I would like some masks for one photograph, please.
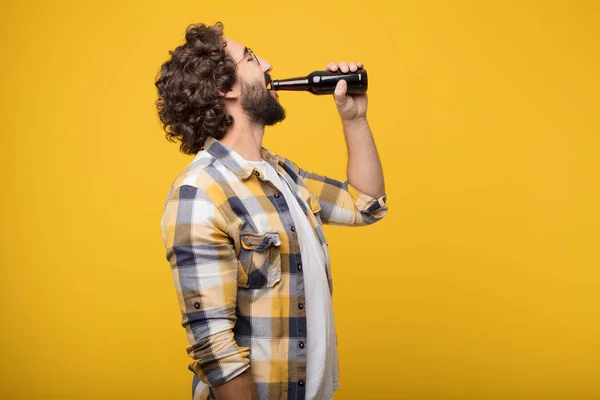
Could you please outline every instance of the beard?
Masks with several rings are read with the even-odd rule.
[[[285,110],[280,104],[278,100],[266,89],[265,85],[258,82],[248,83],[242,80],[241,85],[241,94],[242,98],[241,103],[242,108],[252,123],[264,126],[271,126],[284,120],[286,115]]]

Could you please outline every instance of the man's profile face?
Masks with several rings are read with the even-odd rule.
[[[268,91],[267,84],[270,79],[268,73],[272,70],[272,66],[266,60],[259,56],[254,57],[248,48],[229,38],[225,38],[227,43],[226,50],[237,65],[237,72],[240,91],[240,100],[242,108],[252,122],[259,125],[268,126],[273,125],[285,119],[285,111],[278,101],[278,97],[275,91]]]

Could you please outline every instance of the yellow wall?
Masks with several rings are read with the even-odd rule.
[[[362,60],[370,74],[369,118],[384,164],[390,212],[382,222],[366,228],[327,227],[334,277],[334,307],[339,336],[341,388],[335,399],[600,399],[600,185],[599,180],[600,1],[430,1],[382,2],[309,0],[301,3],[249,2],[241,1],[54,1],[3,2],[0,19],[2,112],[2,239],[0,397],[8,399],[189,399],[191,382],[185,339],[159,226],[164,198],[173,178],[191,159],[163,138],[154,107],[154,77],[169,50],[180,44],[188,23],[224,21],[228,36],[248,45],[274,65],[274,79],[301,75],[324,68],[330,60]],[[265,145],[308,169],[344,179],[346,146],[332,99],[303,93],[282,93],[280,99],[289,113],[286,122],[267,130]]]

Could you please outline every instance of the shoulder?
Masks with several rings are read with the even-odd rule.
[[[197,155],[177,176],[173,181],[164,201],[163,213],[161,221],[162,232],[167,232],[169,226],[181,226],[192,223],[198,226],[206,226],[225,225],[218,206],[227,201],[227,197],[220,185],[215,173],[210,171],[215,169],[219,163],[215,163],[216,159],[207,153],[203,152]]]
[[[218,167],[215,163],[216,159],[204,150],[197,154],[193,160],[176,176],[172,182],[167,195],[167,201],[172,200],[177,200],[182,196],[188,199],[190,195],[208,197],[207,193],[213,191],[212,187],[218,184],[218,180],[213,170]]]

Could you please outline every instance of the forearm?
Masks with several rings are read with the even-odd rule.
[[[382,166],[370,128],[366,119],[357,121],[346,121],[342,120],[343,129],[345,134],[348,153],[347,178],[349,183],[362,192],[374,198],[378,198],[385,194],[385,189]]]
[[[257,392],[249,368],[241,374],[221,385],[212,387],[213,392],[216,396],[217,400],[258,400]]]

